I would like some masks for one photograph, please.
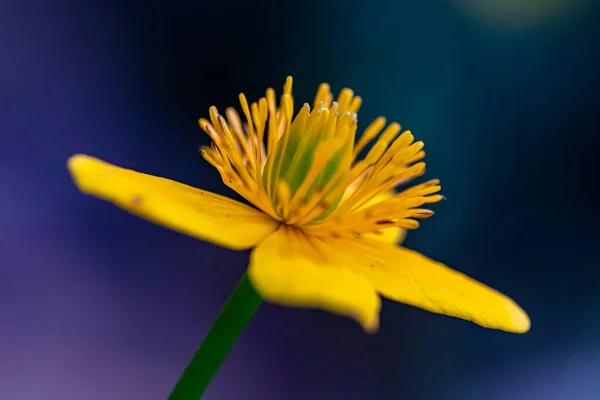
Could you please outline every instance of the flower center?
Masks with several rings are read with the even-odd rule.
[[[286,223],[295,224],[308,215],[300,215],[299,211],[307,211],[306,206],[313,201],[316,211],[310,213],[310,222],[325,218],[335,209],[342,199],[343,191],[336,190],[346,179],[350,171],[352,152],[356,130],[356,115],[347,111],[340,115],[337,102],[330,108],[326,108],[321,101],[317,108],[311,112],[308,103],[302,107],[298,115],[279,140],[275,149],[267,160],[263,180],[265,186],[270,194],[277,213]],[[337,193],[336,198],[329,198],[332,193]]]
[[[419,161],[424,157],[423,142],[416,142],[409,131],[400,134],[400,125],[393,123],[384,129],[385,119],[380,117],[368,126],[355,145],[357,123],[356,115],[362,100],[349,89],[342,90],[334,103],[328,84],[322,84],[319,88],[312,108],[306,103],[293,119],[292,80],[287,78],[279,108],[276,104],[274,89],[268,89],[265,97],[249,105],[244,95],[240,93],[240,102],[247,122],[243,123],[235,110],[229,107],[223,117],[214,106],[210,108],[210,120],[200,119],[200,125],[212,139],[212,145],[201,149],[203,157],[218,170],[226,184],[273,218],[288,225],[299,226],[315,235],[352,236],[375,232],[392,227],[415,229],[419,225],[415,219],[429,217],[433,212],[417,207],[441,200],[442,196],[433,194],[440,190],[439,181],[433,180],[393,195],[389,194],[383,202],[377,199],[402,184],[424,173],[425,164]],[[360,152],[377,136],[379,136],[364,158],[357,160]]]

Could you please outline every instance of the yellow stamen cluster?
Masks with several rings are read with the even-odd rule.
[[[419,208],[425,204],[439,201],[444,197],[436,194],[440,189],[439,180],[432,180],[389,196],[385,200],[374,202],[377,197],[424,173],[426,164],[420,161],[425,155],[422,142],[415,142],[410,130],[400,133],[401,127],[396,122],[386,126],[385,118],[379,117],[369,125],[355,144],[357,120],[356,115],[362,100],[349,89],[342,89],[335,103],[328,84],[323,84],[319,87],[312,109],[306,103],[297,114],[293,119],[292,78],[288,76],[278,107],[274,90],[268,89],[265,97],[250,105],[242,93],[239,97],[246,123],[232,107],[227,109],[223,117],[214,106],[210,108],[210,121],[200,118],[199,123],[212,140],[212,147],[202,147],[201,152],[204,158],[219,171],[224,183],[276,220],[288,225],[299,227],[315,236],[359,236],[365,233],[380,233],[382,229],[394,227],[416,229],[419,225],[416,219],[427,218],[433,214],[431,210]],[[359,153],[378,136],[364,158],[359,159]]]

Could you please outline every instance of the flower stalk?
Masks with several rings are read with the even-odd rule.
[[[180,378],[168,399],[173,400],[197,400],[201,398],[210,383],[212,378],[222,363],[232,347],[262,302],[261,298],[254,289],[248,279],[247,273],[245,272],[213,325]]]

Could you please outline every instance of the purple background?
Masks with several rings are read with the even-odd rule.
[[[261,308],[215,378],[204,399],[370,399],[492,399],[588,400],[600,398],[600,319],[598,207],[599,79],[600,9],[597,2],[583,1],[541,21],[518,14],[518,25],[495,17],[460,6],[470,2],[371,2],[228,3],[136,1],[58,2],[3,0],[0,7],[0,399],[165,399],[244,270],[249,253],[224,250],[139,220],[102,201],[80,195],[71,182],[64,163],[71,154],[83,152],[129,167],[229,195],[215,171],[198,156],[197,147],[208,142],[195,123],[211,106],[235,105],[240,90],[254,100],[273,84],[279,90],[287,74],[294,74],[297,100],[309,102],[319,82],[328,81],[336,91],[350,85],[366,100],[360,115],[362,126],[380,114],[399,121],[427,144],[429,177],[440,177],[448,200],[436,207],[437,215],[408,237],[407,245],[492,285],[514,298],[531,314],[532,331],[524,336],[480,329],[474,325],[385,301],[381,329],[376,336],[366,336],[354,322],[319,311],[286,309],[267,304]]]

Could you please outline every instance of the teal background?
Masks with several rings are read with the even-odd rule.
[[[376,336],[366,336],[354,322],[321,311],[288,309],[266,304],[261,308],[209,388],[205,399],[376,400],[464,399],[589,400],[600,398],[600,331],[598,171],[600,86],[598,51],[600,6],[597,1],[522,2],[498,0],[495,8],[472,8],[483,0],[305,2],[89,1],[4,0],[0,5],[0,399],[165,399],[244,270],[249,255],[217,248],[132,217],[109,204],[81,195],[71,183],[64,163],[71,154],[84,152],[117,164],[229,195],[215,171],[198,156],[197,147],[209,142],[196,123],[213,104],[220,108],[236,104],[240,90],[254,100],[270,85],[280,90],[288,73],[294,76],[296,102],[310,101],[319,83],[327,80],[336,92],[348,85],[365,99],[358,120],[362,128],[380,114],[399,122],[427,144],[428,178],[440,177],[447,200],[435,206],[436,215],[408,237],[405,244],[474,277],[511,296],[529,312],[533,329],[524,336],[486,330],[468,323],[385,301],[381,329]]]

